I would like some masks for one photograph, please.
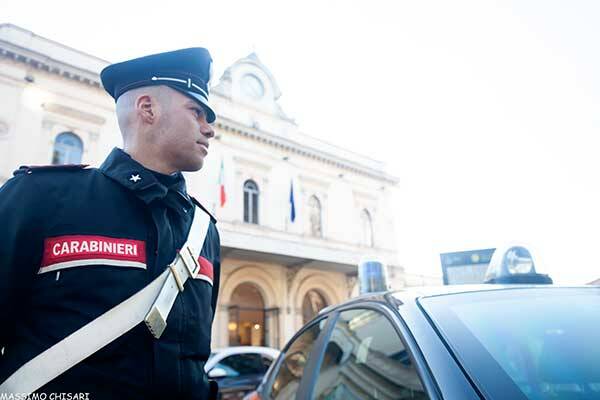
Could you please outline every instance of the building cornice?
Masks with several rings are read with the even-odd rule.
[[[17,33],[26,37],[33,37],[38,45],[32,49],[21,46],[24,42],[23,38],[13,41],[9,35],[5,38],[0,38],[0,58],[4,58],[25,64],[35,69],[48,72],[95,88],[102,88],[98,70],[109,63],[96,57],[78,51],[41,37],[21,28],[8,24],[0,24],[0,28]],[[320,149],[318,143],[313,142],[309,145],[256,128],[244,125],[234,120],[219,115],[216,125],[225,131],[240,135],[292,153],[330,165],[346,171],[381,181],[387,184],[395,185],[399,183],[399,179],[379,169],[368,165],[369,159],[362,163],[357,159],[343,157],[335,154],[335,149],[331,146],[325,146],[327,151]],[[42,53],[40,49],[45,50],[44,44],[67,51],[69,55],[79,57],[79,66],[70,64]],[[374,162],[373,166],[377,167],[377,162]],[[84,67],[89,65],[90,69]]]
[[[0,40],[0,57],[8,58],[14,61],[26,64],[35,69],[58,75],[65,78],[97,88],[101,88],[100,78],[98,73],[73,66],[47,56],[24,48],[4,40]]]
[[[42,108],[46,111],[61,115],[81,121],[83,121],[94,125],[101,126],[105,124],[106,118],[98,115],[72,108],[62,104],[55,103],[49,102],[51,103],[43,103]]]
[[[399,179],[382,171],[373,169],[337,156],[333,154],[321,151],[321,150],[303,145],[295,141],[257,129],[245,125],[226,117],[219,116],[215,124],[217,128],[244,137],[248,138],[285,151],[328,164],[343,170],[372,178],[394,185],[399,184]]]
[[[397,264],[396,255],[396,250],[378,247],[368,247],[352,243],[326,238],[319,238],[282,231],[261,225],[256,225],[239,222],[220,220],[221,245],[228,248],[258,252],[264,255],[268,254],[301,258],[309,261],[326,262],[346,265],[355,268],[362,257],[366,254],[376,255],[392,265]]]

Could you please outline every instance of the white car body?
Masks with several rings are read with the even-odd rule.
[[[225,348],[213,349],[211,355],[205,365],[205,371],[209,371],[218,363],[225,358],[232,355],[236,354],[255,353],[263,355],[275,361],[279,355],[280,351],[276,349],[267,347],[255,346],[234,346]]]

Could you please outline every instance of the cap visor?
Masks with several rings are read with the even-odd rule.
[[[181,92],[191,97],[198,102],[203,106],[207,113],[207,122],[211,123],[215,121],[216,117],[216,115],[214,111],[211,107],[206,99],[202,96],[196,93],[188,91],[183,91]]]

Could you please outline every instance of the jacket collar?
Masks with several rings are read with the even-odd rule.
[[[164,200],[167,205],[185,213],[193,206],[192,202],[186,191],[185,179],[180,172],[172,175],[166,175],[148,169],[133,159],[124,151],[118,148],[114,148],[99,169],[104,174],[120,184],[127,189],[131,191],[139,198],[147,204],[157,200]],[[175,196],[168,195],[171,191]]]

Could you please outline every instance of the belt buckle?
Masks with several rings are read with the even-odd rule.
[[[179,252],[179,256],[180,256],[189,273],[191,278],[195,277],[200,268],[198,261],[195,257],[192,249],[190,246],[186,246]],[[194,265],[190,265],[190,262],[188,259],[188,255],[192,262],[191,262]]]
[[[175,266],[176,265],[169,265],[169,268],[173,276],[179,291],[182,292],[184,291],[184,286],[179,275]]]

